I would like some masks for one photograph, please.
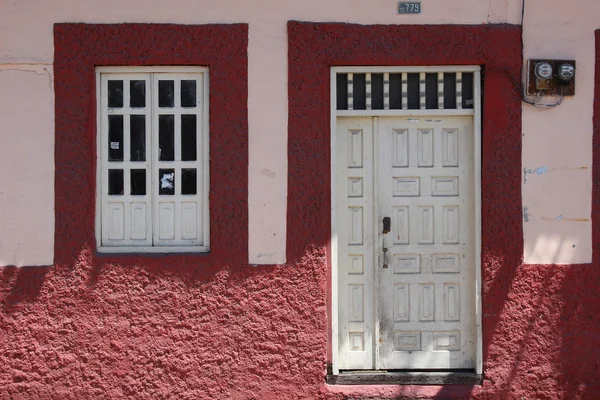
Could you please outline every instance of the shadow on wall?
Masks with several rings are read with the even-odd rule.
[[[326,361],[325,255],[322,248],[314,249],[298,265],[254,267],[240,264],[216,263],[207,267],[182,258],[153,256],[156,262],[146,266],[141,258],[121,256],[122,263],[109,262],[110,257],[98,256],[87,247],[72,262],[47,268],[0,268],[0,347],[0,386],[6,395],[28,398],[131,398],[144,397],[261,399],[284,398],[316,399],[325,379]]]
[[[600,251],[595,251],[593,265],[522,265],[520,254],[490,255],[482,263],[490,268],[484,269],[484,382],[482,386],[443,386],[433,395],[435,399],[485,398],[489,395],[516,398],[547,394],[556,398],[580,399],[593,398],[600,390],[596,377],[600,375],[600,296],[600,274],[598,258]],[[229,304],[214,304],[224,316],[231,314],[234,321],[241,311],[234,304],[241,304],[245,295],[237,290],[243,281],[269,280],[282,286],[294,282],[308,284],[298,295],[314,296],[319,291],[319,307],[324,305],[325,278],[322,266],[326,264],[322,247],[305,250],[307,259],[297,261],[300,270],[294,272],[291,268],[234,266],[224,265],[203,269],[183,261],[176,264],[137,265],[135,260],[119,264],[106,262],[89,248],[82,250],[72,266],[36,267],[26,268],[2,267],[0,287],[6,312],[10,314],[18,309],[41,307],[50,309],[67,308],[62,302],[78,304],[71,312],[89,312],[93,315],[103,315],[97,311],[98,303],[107,302],[120,309],[121,315],[130,302],[139,304],[165,291],[156,298],[161,301],[174,296],[168,303],[175,313],[186,311],[187,303],[182,302],[177,310],[177,296],[203,297],[201,287],[212,286],[215,292],[222,292],[222,299],[230,297]],[[393,399],[414,398],[416,388],[397,387]],[[268,298],[272,288],[266,283],[251,294],[263,301]],[[302,308],[311,302],[306,299],[283,299],[282,310],[291,301],[296,301],[295,307]],[[264,316],[276,311],[264,309]],[[310,270],[300,271],[308,265]],[[483,242],[484,248],[491,243]],[[267,301],[269,309],[273,302]],[[285,353],[293,350],[286,347]],[[319,385],[314,381],[307,384]],[[314,275],[312,282],[306,282]]]
[[[113,256],[98,254],[89,246],[81,250],[78,256],[69,265],[59,264],[52,266],[30,266],[26,267],[10,266],[0,267],[0,293],[6,312],[11,313],[22,303],[34,303],[43,294],[49,296],[56,291],[70,291],[75,287],[80,290],[94,290],[100,284],[103,273],[106,280],[113,280],[120,272],[125,280],[129,274],[137,274],[136,283],[144,282],[140,276],[150,279],[173,278],[189,286],[210,282],[217,274],[226,270],[230,278],[243,278],[273,272],[275,266],[264,266],[260,268],[249,268],[247,264],[232,265],[225,263],[199,267],[197,255],[180,255],[174,258],[169,254],[152,254],[147,256],[118,254]],[[54,282],[59,276],[62,282]]]
[[[12,266],[1,267],[2,271],[1,287],[6,294],[3,300],[8,312],[15,306],[22,302],[32,302],[36,300],[41,290],[47,274],[51,267],[50,266],[38,267],[31,267],[27,268]]]

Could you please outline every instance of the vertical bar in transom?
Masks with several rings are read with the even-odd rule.
[[[384,88],[383,92],[384,109],[387,110],[389,109],[389,96],[390,98],[389,91],[389,73],[385,73],[383,74]]]
[[[456,75],[456,108],[458,109],[462,109],[462,72],[457,72]]]
[[[426,109],[426,76],[425,72],[421,72],[419,75],[419,91],[420,105],[420,109]]]
[[[366,73],[366,109],[369,110],[372,108],[372,92],[371,77],[371,73]]]
[[[347,96],[348,110],[353,110],[353,73],[348,73],[347,76]]]
[[[407,108],[408,110],[408,92],[407,77],[407,73],[403,72],[401,75],[401,89],[402,105],[402,109],[406,110]]]
[[[437,89],[438,95],[438,108],[440,109],[444,109],[444,73],[442,72],[438,72],[437,80],[438,82],[438,91]]]

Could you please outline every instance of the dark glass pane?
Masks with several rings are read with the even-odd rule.
[[[389,86],[390,92],[390,109],[402,109],[402,91],[401,74],[397,73],[393,73],[395,74],[390,74],[390,82]]]
[[[174,161],[174,115],[159,115],[159,161]]]
[[[108,80],[108,108],[118,108],[123,107],[123,80]]]
[[[123,195],[124,183],[124,174],[122,169],[108,169],[108,195]]]
[[[196,149],[197,145],[196,133],[197,125],[196,115],[181,115],[181,161],[195,161],[197,158],[197,153]]]
[[[131,80],[130,83],[130,107],[135,108],[141,107],[145,107],[145,81],[141,80]]]
[[[353,106],[355,110],[362,110],[366,109],[366,78],[365,74],[353,74]]]
[[[145,115],[130,115],[130,161],[146,161],[145,136]]]
[[[348,93],[347,80],[347,74],[343,73],[344,74],[336,74],[336,98],[337,110],[348,110],[348,101],[347,97]]]
[[[444,73],[444,109],[456,109],[456,73]]]
[[[131,195],[146,195],[146,169],[133,169],[130,171],[131,191]]]
[[[175,174],[174,169],[159,169],[159,194],[164,195],[173,195],[175,192]]]
[[[159,107],[174,107],[174,80],[165,81],[161,80],[158,84],[159,90]]]
[[[182,189],[182,194],[188,194],[195,195],[197,192],[197,174],[196,169],[187,169],[183,168],[181,173],[182,173],[181,177],[182,181],[181,183]]]
[[[437,79],[437,73],[426,73],[426,109],[438,109],[438,93],[437,86],[438,88]]]
[[[196,107],[196,80],[181,80],[181,107]]]
[[[471,109],[474,107],[473,102],[474,93],[473,92],[473,81],[474,77],[473,73],[462,73],[462,107],[465,109]]]
[[[108,158],[109,161],[123,161],[123,115],[108,115],[108,139],[109,143]]]
[[[420,109],[420,92],[419,73],[409,73],[407,77],[408,107],[408,109]]]
[[[372,109],[384,109],[384,86],[383,73],[371,74],[372,82]]]

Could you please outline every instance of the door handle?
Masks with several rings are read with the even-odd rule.
[[[382,252],[383,250],[383,263],[382,267],[384,268],[388,268],[387,253],[388,249],[389,248],[385,247],[385,241],[383,241]]]
[[[385,237],[382,237],[382,242],[383,262],[382,267],[384,268],[388,268],[388,266],[387,253],[388,249],[385,244]],[[382,221],[383,226],[382,233],[382,234],[386,234],[390,232],[391,228],[391,218],[389,217],[384,217]]]

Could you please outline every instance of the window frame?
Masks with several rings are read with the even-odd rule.
[[[96,129],[95,180],[96,184],[95,219],[95,227],[96,249],[99,253],[208,253],[210,249],[210,208],[209,204],[210,182],[210,143],[209,98],[210,76],[208,67],[192,66],[95,66],[96,104]],[[102,74],[117,74],[122,75],[129,74],[187,74],[190,73],[202,73],[202,78],[202,139],[202,153],[197,156],[202,157],[202,162],[197,164],[202,176],[202,194],[200,198],[201,202],[202,226],[197,229],[202,232],[203,238],[202,245],[169,245],[111,246],[103,245],[102,240],[103,180],[102,141],[103,136],[102,125],[102,103],[101,78]],[[151,210],[150,215],[152,223],[151,234],[154,238],[156,226],[156,212],[154,208],[156,201],[156,196],[152,191],[155,185],[150,185],[149,190]],[[152,179],[156,161],[153,159],[156,143],[151,140],[147,147],[147,156],[149,160],[149,172]],[[153,99],[150,97],[149,114],[150,125],[149,134],[151,139],[154,133],[154,112]],[[151,75],[149,81],[152,87],[154,82]]]

